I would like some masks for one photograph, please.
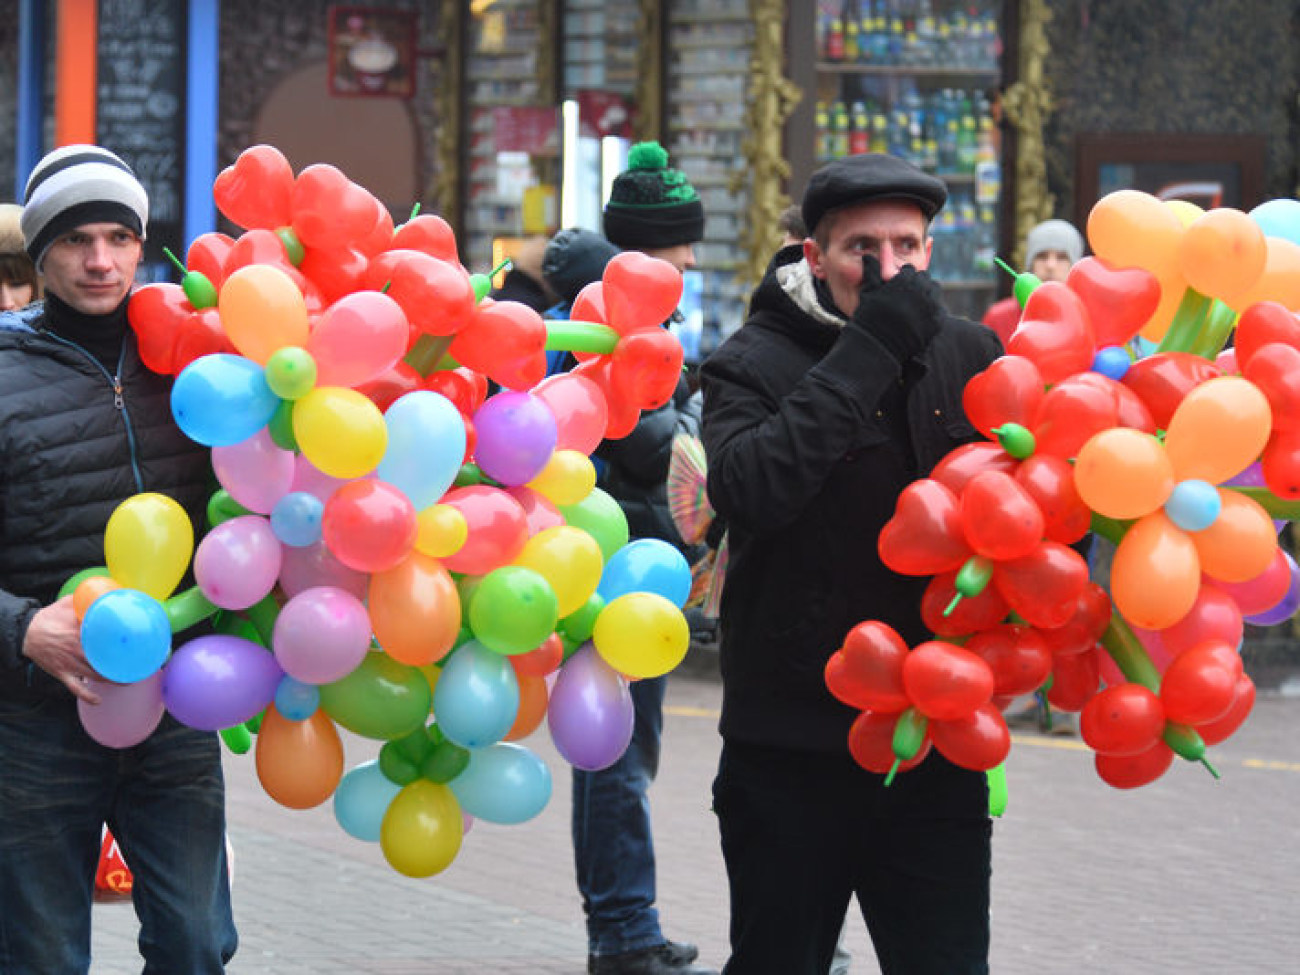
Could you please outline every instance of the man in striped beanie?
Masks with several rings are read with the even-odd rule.
[[[19,313],[0,314],[0,610],[0,878],[0,972],[85,972],[90,966],[92,888],[104,824],[112,831],[136,880],[132,898],[143,926],[139,942],[148,972],[220,973],[237,947],[229,892],[220,747],[215,733],[184,727],[165,713],[141,727],[137,708],[122,710],[123,685],[108,683],[87,658],[68,580],[105,560],[104,525],[122,502],[149,491],[171,496],[200,524],[208,492],[208,452],[181,434],[170,411],[170,380],[144,368],[126,316],[148,215],[147,195],[126,162],[103,148],[82,145],[59,148],[42,159],[28,180],[21,223],[26,250],[45,275],[46,299]]]

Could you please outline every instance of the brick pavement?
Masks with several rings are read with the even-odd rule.
[[[1017,735],[1009,768],[1011,807],[995,829],[992,971],[1001,975],[1070,975],[1105,971],[1129,975],[1293,972],[1300,950],[1300,928],[1294,916],[1300,884],[1295,811],[1300,805],[1300,701],[1275,694],[1263,697],[1243,731],[1212,751],[1223,780],[1182,762],[1154,786],[1118,793],[1096,780],[1087,751],[1076,741]],[[277,807],[257,787],[251,756],[228,756],[229,812],[236,857],[235,903],[242,944],[229,970],[234,975],[526,973],[572,975],[585,971],[585,945],[568,841],[568,774],[542,731],[529,740],[556,773],[555,797],[539,818],[516,827],[475,824],[455,864],[437,878],[405,879],[386,866],[377,847],[343,835],[327,806],[301,813]],[[658,844],[661,909],[669,936],[698,942],[705,960],[720,966],[726,956],[726,887],[707,795],[717,752],[718,684],[697,669],[670,679],[663,766],[652,795]],[[131,908],[114,904],[96,907],[95,974],[139,972]],[[854,973],[878,973],[861,923],[854,923],[849,937]],[[348,766],[372,757],[376,743],[348,739]]]

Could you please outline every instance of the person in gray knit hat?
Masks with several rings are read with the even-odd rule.
[[[105,562],[105,526],[120,504],[141,493],[161,493],[180,503],[194,524],[200,524],[209,492],[209,453],[178,430],[170,410],[170,378],[151,373],[141,361],[126,315],[148,215],[148,198],[126,162],[96,146],[67,146],[45,156],[28,179],[21,223],[27,252],[45,273],[46,299],[20,312],[0,316],[0,621],[0,972],[86,972],[90,965],[93,884],[104,824],[112,832],[134,877],[133,902],[142,927],[138,942],[146,971],[216,975],[233,955],[237,941],[230,901],[220,746],[215,733],[182,726],[158,705],[149,724],[147,704],[132,706],[133,721],[122,721],[124,687],[104,678],[120,675],[97,650],[91,653],[107,676],[87,658],[70,579]]]

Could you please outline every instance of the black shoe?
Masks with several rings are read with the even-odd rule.
[[[588,972],[592,975],[718,975],[717,970],[694,965],[694,961],[698,956],[698,948],[693,945],[668,941],[663,944],[644,949],[603,956],[588,956]]]

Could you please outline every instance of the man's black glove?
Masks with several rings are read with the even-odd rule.
[[[927,273],[917,270],[911,265],[905,265],[888,281],[882,281],[879,260],[872,255],[863,255],[863,275],[857,308],[850,319],[850,324],[864,330],[878,341],[901,365],[920,355],[939,331],[943,312],[940,287]]]

